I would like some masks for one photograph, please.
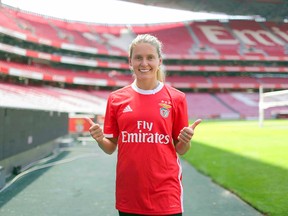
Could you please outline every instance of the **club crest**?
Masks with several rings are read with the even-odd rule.
[[[172,106],[166,103],[159,103],[160,107],[160,114],[163,118],[167,118],[169,115],[171,107]]]

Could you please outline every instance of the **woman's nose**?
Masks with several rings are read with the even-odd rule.
[[[142,65],[147,65],[148,63],[148,61],[146,59],[142,59],[141,64]]]

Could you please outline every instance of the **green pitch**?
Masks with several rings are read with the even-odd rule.
[[[201,172],[211,177],[214,181],[233,192],[260,211],[270,216],[281,216],[288,215],[288,120],[266,120],[262,128],[258,127],[258,121],[204,121],[196,128],[190,151],[183,157],[188,161],[197,169]]]

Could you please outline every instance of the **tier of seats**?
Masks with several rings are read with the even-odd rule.
[[[164,53],[169,54],[176,54],[174,53],[186,55],[191,54],[192,54],[192,47],[194,44],[194,42],[189,32],[184,24],[179,24],[175,25],[171,25],[165,28],[161,28],[161,26],[156,27],[152,28],[146,28],[146,26],[132,26],[132,29],[135,34],[149,33],[154,35],[158,37],[162,42],[164,45],[163,49]]]
[[[26,108],[54,111],[63,111],[71,113],[79,113],[104,114],[108,96],[111,91],[88,90],[72,89],[65,89],[48,86],[27,86],[3,83],[0,83],[0,95],[1,97],[0,106]],[[209,119],[213,118],[232,119],[254,119],[258,118],[258,107],[259,95],[256,93],[218,93],[214,94],[210,93],[186,93],[189,118],[193,119],[198,118]],[[267,119],[276,111],[280,108],[272,108],[264,112]]]
[[[105,109],[106,101],[96,96],[93,96],[86,92],[82,92],[77,90],[71,90],[56,88],[49,86],[24,86],[12,84],[4,83],[0,83],[0,95],[1,97],[0,106],[5,107],[11,107],[32,109],[52,111],[66,112],[71,113],[84,113],[99,114],[103,115]]]
[[[128,84],[132,82],[133,78],[129,72],[125,74],[112,70],[110,72],[98,70],[82,71],[77,71],[73,70],[52,68],[48,66],[38,65],[28,65],[19,63],[2,61],[0,59],[0,73],[14,76],[16,75],[21,77],[46,81],[69,83],[81,85],[90,85],[118,86],[120,87]],[[211,76],[207,77],[201,76],[194,76],[182,74],[183,75],[168,75],[166,78],[166,82],[177,88],[225,88],[235,89],[258,88],[260,84],[269,88],[288,88],[288,78],[263,77],[259,78],[253,77],[245,77]]]
[[[10,9],[3,7],[1,9],[0,22],[3,27],[16,31],[25,33],[32,36],[59,42],[96,48],[104,52],[108,50],[118,52],[127,52],[127,48],[131,40],[136,34],[149,33],[156,35],[163,41],[165,53],[173,55],[193,55],[197,54],[210,55],[263,56],[280,56],[287,55],[287,24],[279,24],[271,22],[267,22],[260,23],[250,20],[231,20],[225,23],[216,21],[192,22],[188,24],[184,23],[164,24],[138,25],[129,26],[121,25],[115,26],[86,24],[53,19]]]

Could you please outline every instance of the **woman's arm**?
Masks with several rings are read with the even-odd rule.
[[[119,139],[115,138],[105,138],[105,137],[100,141],[98,141],[93,137],[97,142],[99,146],[105,153],[110,154],[111,154],[116,150],[117,146],[117,140]]]

